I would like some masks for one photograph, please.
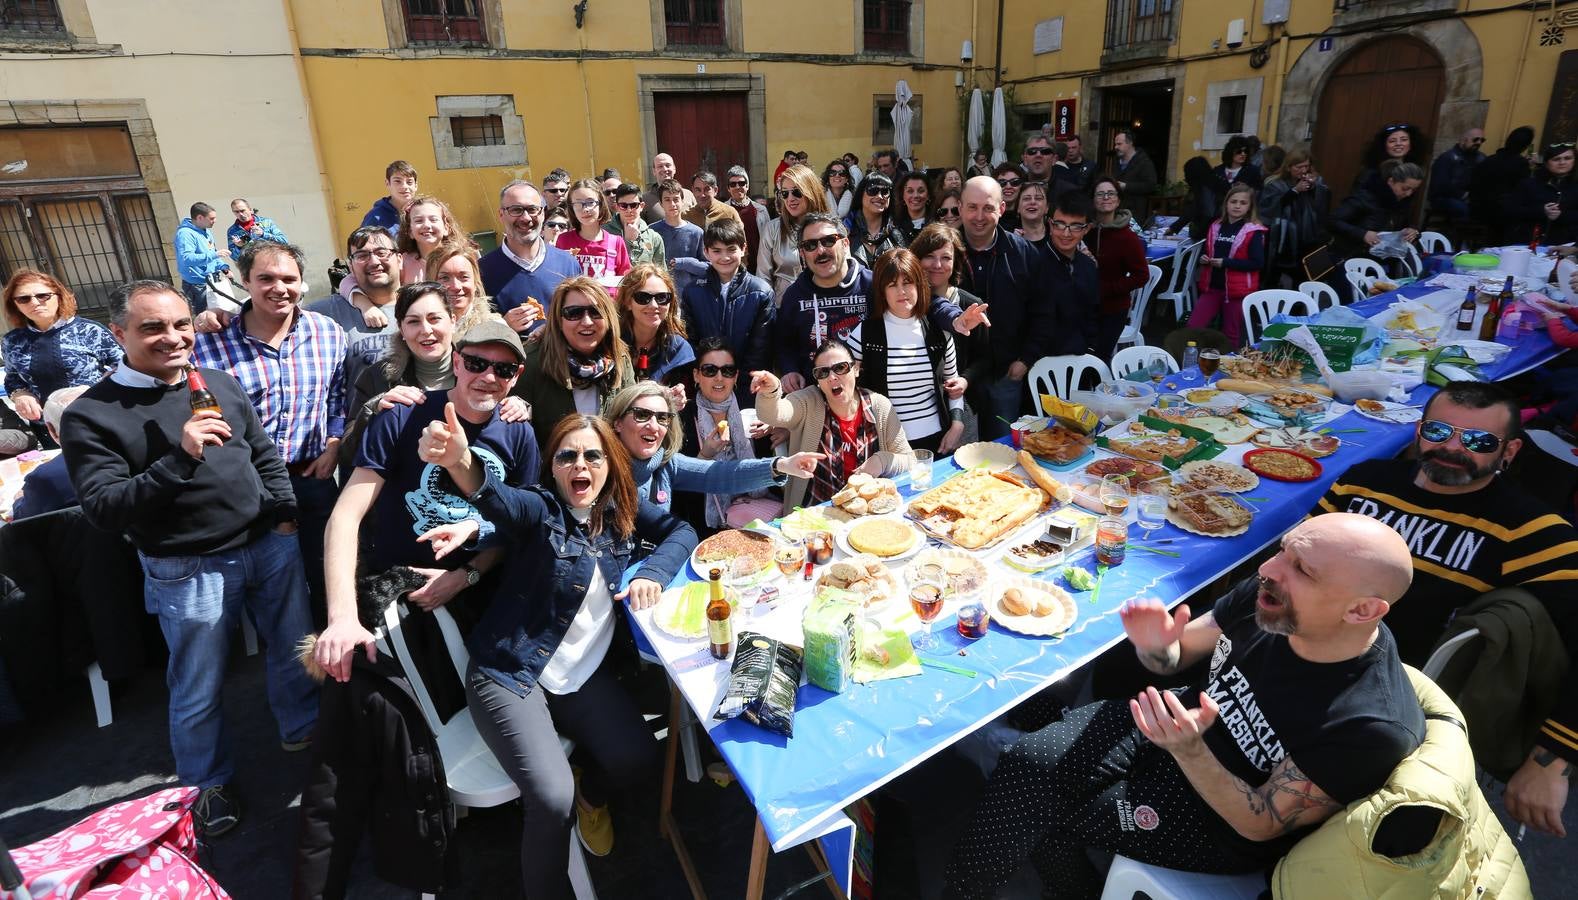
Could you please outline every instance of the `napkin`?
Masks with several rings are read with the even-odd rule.
[[[853,677],[857,683],[866,684],[880,680],[918,675],[922,673],[922,667],[907,633],[900,629],[881,629],[870,624],[860,630],[860,651],[857,655]]]

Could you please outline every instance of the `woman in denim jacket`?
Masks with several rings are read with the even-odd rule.
[[[524,820],[521,857],[523,881],[534,898],[571,898],[566,862],[572,826],[589,852],[604,856],[612,849],[613,833],[605,803],[609,793],[641,783],[656,769],[659,749],[632,697],[616,681],[608,654],[619,600],[638,610],[653,605],[697,545],[692,527],[638,496],[627,452],[604,420],[575,413],[555,424],[543,448],[549,472],[543,486],[521,489],[502,484],[475,459],[451,406],[443,423],[431,423],[418,445],[422,458],[445,469],[458,488],[496,529],[495,539],[513,543],[498,594],[470,636],[467,699],[478,731],[521,792]],[[474,537],[478,523],[469,521],[428,532],[439,558]],[[585,757],[583,774],[574,777],[556,732],[572,737]],[[643,541],[656,546],[622,591],[617,588]]]

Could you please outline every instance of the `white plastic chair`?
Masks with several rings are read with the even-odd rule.
[[[1344,261],[1344,269],[1348,281],[1355,291],[1354,300],[1359,301],[1368,298],[1370,288],[1375,281],[1387,277],[1384,268],[1378,261],[1363,257],[1356,257]]]
[[[1306,294],[1295,290],[1273,288],[1255,291],[1244,297],[1242,304],[1242,313],[1244,324],[1244,332],[1247,343],[1252,344],[1258,342],[1264,329],[1276,315],[1287,314],[1306,316],[1311,315],[1315,304]]]
[[[1110,371],[1115,378],[1123,378],[1138,370],[1146,368],[1154,361],[1159,360],[1163,361],[1169,374],[1179,372],[1179,367],[1177,362],[1164,348],[1142,345],[1126,348],[1115,353],[1111,360]]]
[[[1099,357],[1087,354],[1042,357],[1031,368],[1028,376],[1036,407],[1041,408],[1040,395],[1049,394],[1067,400],[1073,390],[1077,390],[1086,372],[1095,372],[1101,381],[1110,381],[1112,376],[1108,366]]]
[[[1181,243],[1174,252],[1172,259],[1172,270],[1167,290],[1156,296],[1158,300],[1172,301],[1176,320],[1182,324],[1186,315],[1192,308],[1196,287],[1196,271],[1203,246],[1204,239],[1190,243]]]
[[[1454,636],[1435,650],[1421,670],[1424,675],[1433,681],[1437,680],[1454,656],[1467,644],[1479,636],[1481,632],[1476,628],[1471,628]]]
[[[1440,232],[1426,231],[1420,233],[1418,240],[1419,247],[1426,255],[1437,254],[1449,254],[1453,252],[1453,248],[1449,239]]]
[[[1327,308],[1342,305],[1338,292],[1329,285],[1320,281],[1311,280],[1302,282],[1298,288],[1300,292],[1313,299],[1317,313]]]
[[[1101,900],[1129,900],[1138,895],[1157,900],[1256,900],[1267,887],[1266,878],[1261,874],[1238,875],[1217,875],[1180,871],[1142,863],[1116,854],[1105,882]]]
[[[1148,264],[1148,276],[1146,284],[1131,292],[1131,308],[1128,321],[1115,344],[1115,347],[1142,346],[1145,342],[1142,330],[1151,297],[1162,276],[1160,267]]]
[[[388,604],[384,612],[384,634],[379,640],[382,650],[400,661],[426,721],[436,736],[452,801],[458,809],[465,807],[486,808],[504,804],[520,796],[518,788],[506,774],[476,729],[469,707],[460,710],[446,723],[441,721],[418,667],[413,662],[402,631],[402,603]],[[458,678],[464,679],[469,660],[462,636],[448,611],[440,607],[433,610]],[[578,898],[592,900],[596,897],[578,840],[572,838],[567,862],[572,885]],[[566,755],[574,748],[572,742],[560,735],[560,741]],[[424,894],[424,900],[434,895]]]
[[[1407,277],[1419,278],[1423,275],[1424,267],[1423,261],[1418,249],[1415,244],[1411,243],[1404,246],[1408,254],[1402,261]]]

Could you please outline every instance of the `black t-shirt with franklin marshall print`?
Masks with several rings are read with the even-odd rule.
[[[1380,625],[1374,643],[1359,656],[1337,663],[1314,663],[1295,654],[1287,637],[1263,631],[1254,621],[1259,580],[1250,576],[1217,602],[1212,614],[1222,631],[1213,654],[1204,690],[1219,704],[1219,718],[1204,735],[1215,758],[1231,773],[1256,788],[1287,755],[1326,794],[1344,805],[1378,790],[1398,763],[1422,743],[1425,719],[1387,627]],[[1186,694],[1186,706],[1198,707],[1198,693]]]

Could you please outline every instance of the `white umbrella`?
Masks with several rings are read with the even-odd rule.
[[[979,87],[972,90],[968,114],[967,123],[968,165],[974,165],[974,157],[980,146],[984,123],[983,95]]]
[[[914,95],[906,80],[899,80],[895,88],[895,103],[891,110],[891,117],[894,128],[894,147],[899,158],[908,162],[912,149],[911,128],[913,113],[909,104]]]
[[[989,163],[994,167],[1006,161],[1006,143],[1007,145],[1004,100],[1002,88],[998,87],[994,89],[991,122],[992,152]]]

